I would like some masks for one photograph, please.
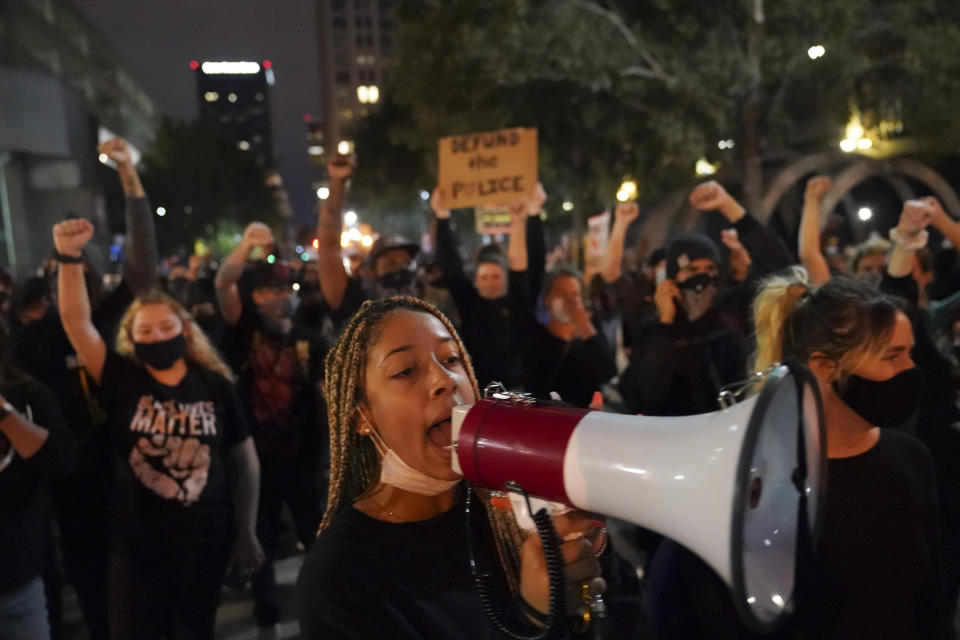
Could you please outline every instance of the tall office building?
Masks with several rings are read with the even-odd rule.
[[[394,24],[391,11],[397,0],[315,0],[320,71],[320,86],[323,109],[322,119],[326,142],[331,151],[347,148],[341,144],[351,123],[367,114],[368,110],[380,100],[383,88],[389,81],[389,60],[392,53]]]
[[[96,144],[117,134],[126,138],[133,149],[135,161],[153,136],[161,114],[157,106],[122,61],[117,52],[76,7],[66,0],[0,0],[0,239],[0,265],[22,274],[31,272],[50,249],[50,228],[68,212],[92,219],[97,227],[96,245],[109,245],[111,234],[123,231],[123,199],[114,170],[97,161]],[[113,253],[90,246],[91,256],[100,268],[109,269]]]
[[[265,59],[262,63],[241,61],[235,62],[206,61],[201,63],[193,60],[190,64],[196,75],[200,118],[208,122],[235,141],[240,149],[254,154],[259,164],[265,166],[272,164],[274,159],[272,132],[270,117],[270,96],[269,87],[274,85],[272,63]]]

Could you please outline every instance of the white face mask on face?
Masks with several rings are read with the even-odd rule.
[[[435,478],[413,468],[400,458],[398,454],[388,447],[377,430],[366,418],[362,411],[356,408],[362,419],[370,429],[370,436],[381,457],[381,469],[380,482],[417,494],[429,496],[434,496],[449,490],[459,483],[460,479],[452,480],[444,480]]]

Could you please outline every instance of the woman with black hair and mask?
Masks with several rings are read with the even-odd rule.
[[[128,308],[120,323],[115,351],[110,350],[92,321],[80,255],[93,234],[93,225],[85,219],[57,223],[52,232],[58,260],[59,313],[66,333],[92,380],[99,386],[114,447],[116,467],[108,577],[108,613],[111,638],[213,638],[215,613],[229,560],[235,573],[248,577],[264,560],[255,534],[259,473],[256,454],[233,388],[233,376],[190,315],[173,298],[158,292],[143,294]],[[227,480],[227,463],[235,468],[236,483]],[[231,505],[230,486],[235,487],[236,503]],[[236,512],[236,532],[230,520],[231,510]]]

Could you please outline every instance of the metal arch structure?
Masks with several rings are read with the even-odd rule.
[[[875,176],[886,177],[898,194],[902,195],[903,187],[910,188],[903,183],[901,176],[913,179],[929,187],[942,204],[946,212],[954,218],[960,218],[960,198],[946,179],[932,168],[922,162],[909,158],[895,158],[888,160],[864,160],[849,167],[840,173],[833,181],[833,185],[823,197],[822,208],[821,225],[825,224],[829,214],[835,209],[845,194],[849,193],[854,187],[868,179]]]
[[[760,210],[754,213],[762,224],[768,224],[778,203],[789,190],[806,175],[817,172],[825,172],[837,166],[850,163],[852,159],[850,155],[837,152],[822,152],[804,156],[792,162],[777,173],[767,189],[761,202]]]

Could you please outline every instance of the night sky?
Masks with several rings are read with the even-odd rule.
[[[314,197],[310,189],[303,114],[319,117],[319,85],[313,2],[309,0],[209,0],[144,3],[126,0],[73,0],[115,47],[137,79],[164,111],[175,117],[192,120],[197,114],[197,97],[194,76],[188,65],[190,60],[272,60],[276,78],[271,97],[274,143],[280,169],[298,220],[305,223],[311,219]]]

